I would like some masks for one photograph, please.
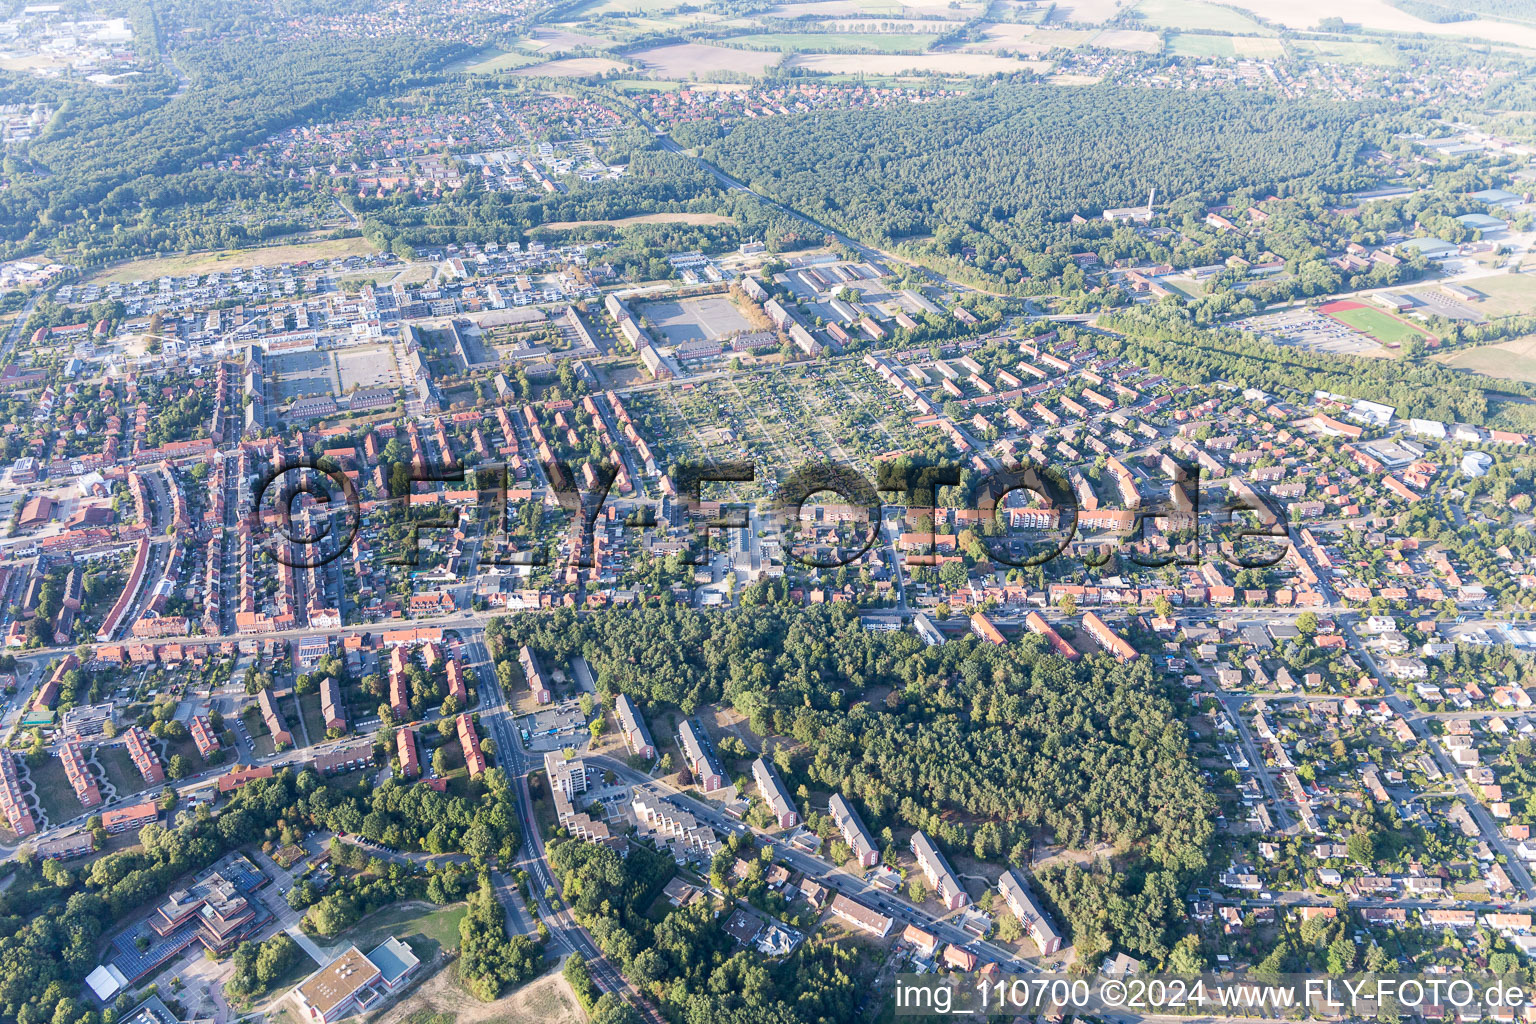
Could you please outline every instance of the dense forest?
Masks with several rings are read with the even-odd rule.
[[[1319,102],[1282,102],[1264,95],[1006,84],[968,97],[866,110],[824,111],[745,122],[705,147],[705,156],[760,191],[819,220],[866,240],[955,266],[970,266],[1010,284],[1052,273],[1049,255],[1088,250],[1116,228],[1095,218],[1104,209],[1142,204],[1154,187],[1160,200],[1213,200],[1241,189],[1286,195],[1304,188],[1338,192],[1372,181],[1361,154],[1371,146],[1369,110]],[[1074,214],[1090,220],[1071,224]]]
[[[1139,888],[1116,891],[1128,901],[1152,885],[1162,892],[1183,873],[1204,868],[1215,808],[1190,757],[1180,715],[1146,661],[1122,665],[1099,656],[1068,664],[1030,635],[998,648],[968,637],[930,648],[908,632],[865,632],[856,613],[842,606],[792,607],[773,584],[757,584],[744,593],[742,610],[708,615],[675,606],[576,617],[572,612],[494,620],[487,633],[496,660],[512,657],[524,642],[556,661],[581,653],[592,666],[602,692],[628,694],[645,706],[678,706],[686,712],[722,699],[747,715],[755,733],[790,740],[775,751],[791,790],[841,791],[864,807],[871,827],[923,828],[949,847],[993,862],[1028,864],[1037,838],[1078,848],[1107,841],[1141,867]],[[1104,941],[1123,939],[1133,919],[1101,924]],[[1150,926],[1157,932],[1179,916],[1176,906]]]
[[[0,77],[0,102],[54,102],[60,113],[30,146],[10,185],[0,197],[0,241],[13,251],[47,243],[81,247],[85,260],[137,250],[219,245],[243,240],[237,225],[200,219],[191,233],[169,220],[171,213],[199,204],[250,199],[308,204],[296,183],[204,167],[229,154],[236,154],[282,126],[327,118],[370,95],[408,87],[421,74],[439,70],[460,48],[418,38],[277,40],[270,24],[241,7],[202,0],[178,0],[158,6],[159,33],[174,65],[122,90],[37,81],[16,73]]]
[[[857,1020],[861,993],[854,977],[859,953],[850,946],[810,939],[785,961],[770,962],[751,951],[739,949],[723,927],[727,916],[716,916],[704,902],[671,911],[657,923],[645,914],[673,869],[670,857],[635,847],[623,860],[609,847],[570,840],[549,845],[549,857],[572,911],[627,979],[670,1011],[668,1018],[683,1024],[829,1024]],[[639,1016],[606,996],[594,1003],[593,1020],[611,1024],[638,1024]],[[581,996],[584,973],[579,961],[567,975]]]

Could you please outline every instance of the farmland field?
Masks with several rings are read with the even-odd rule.
[[[1061,38],[1070,33],[1062,32],[1038,33],[1033,25],[996,23],[984,26],[983,40],[964,44],[961,49],[973,51],[997,51],[1008,50],[1032,54],[1042,54],[1057,46],[1075,45],[1073,41]]]
[[[950,3],[943,0],[880,0],[812,0],[804,3],[786,3],[767,12],[769,16],[781,18],[867,16],[970,18],[979,15],[987,5],[979,0],[954,0]]]
[[[586,18],[620,14],[663,14],[679,6],[677,0],[594,0],[594,2],[573,8],[569,13],[574,17]]]
[[[961,75],[982,75],[1030,70],[1043,72],[1052,67],[1051,62],[1028,60],[986,54],[944,53],[901,55],[892,54],[864,55],[818,53],[793,55],[785,61],[785,66],[818,73],[842,74],[898,75],[909,72],[931,72]]]
[[[1463,304],[1488,318],[1497,318],[1511,315],[1536,313],[1536,274],[1524,273],[1520,274],[1500,274],[1476,278],[1460,282],[1482,295],[1481,299]]]
[[[716,71],[730,71],[748,73],[758,73],[779,63],[782,58],[780,54],[766,51],[748,53],[734,48],[692,43],[685,43],[631,52],[626,56],[646,69],[652,77],[686,79],[695,74],[701,75]]]
[[[632,225],[674,223],[696,225],[711,225],[732,223],[731,217],[725,215],[708,213],[656,213],[604,220],[558,221],[538,225],[535,230],[560,230],[603,225],[623,227]]]
[[[584,57],[561,59],[519,67],[512,73],[521,76],[582,77],[592,75],[601,75],[613,70],[628,70],[631,65],[606,58]]]
[[[327,239],[284,245],[266,246],[248,249],[218,251],[132,261],[106,267],[86,275],[85,280],[102,283],[152,280],[159,277],[209,273],[344,257],[355,255],[371,255],[379,251],[362,237],[341,239]]]
[[[1242,36],[1210,35],[1186,32],[1180,32],[1169,40],[1169,53],[1178,56],[1268,59],[1276,59],[1284,56],[1284,45],[1279,39]]]
[[[1466,348],[1434,356],[1435,361],[1452,368],[1466,370],[1486,376],[1536,384],[1536,335],[1493,344]]]
[[[1470,38],[1524,47],[1536,47],[1536,27],[1486,19],[1441,23],[1425,21],[1393,6],[1386,0],[1352,0],[1345,12],[1335,0],[1230,0],[1231,5],[1274,23],[1296,29],[1314,28],[1325,19],[1343,16],[1347,22],[1370,31]]]
[[[1091,45],[1112,49],[1118,49],[1136,52],[1155,53],[1160,51],[1162,44],[1160,37],[1155,32],[1127,29],[1106,29],[1096,34],[1090,41]]]
[[[1343,40],[1298,40],[1293,43],[1300,50],[1320,60],[1333,60],[1341,63],[1381,65],[1387,66],[1399,64],[1399,58],[1391,48],[1380,43]]]
[[[545,58],[523,52],[502,50],[497,48],[492,48],[480,52],[453,66],[452,70],[461,71],[468,74],[492,74],[538,63]]]
[[[884,53],[918,53],[928,50],[940,36],[923,33],[871,33],[867,32],[787,33],[762,33],[734,36],[724,41],[729,45],[758,50],[812,52],[833,50]]]
[[[1196,0],[1144,0],[1134,8],[1144,20],[1156,26],[1193,31],[1246,34],[1251,33],[1273,34],[1273,30],[1266,28],[1253,18],[1230,8]]]

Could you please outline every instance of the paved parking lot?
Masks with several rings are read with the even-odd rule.
[[[1340,355],[1374,354],[1383,351],[1377,342],[1337,321],[1306,308],[1297,308],[1250,318],[1237,324],[1244,329],[1269,336],[1281,344],[1295,345],[1308,350]]]

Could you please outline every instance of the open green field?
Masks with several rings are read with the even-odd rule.
[[[125,745],[119,744],[98,749],[97,758],[104,770],[106,780],[114,786],[119,797],[129,795],[147,787],[147,784],[135,765]]]
[[[783,52],[838,52],[919,53],[928,50],[939,38],[937,34],[919,33],[817,33],[757,33],[731,37],[721,41],[729,45],[762,50],[773,50]]]
[[[85,276],[86,281],[105,283],[155,279],[159,277],[210,273],[356,255],[371,255],[379,251],[365,239],[360,238],[324,239],[294,244],[200,253],[125,262],[99,269]]]
[[[1163,277],[1159,283],[1178,292],[1188,300],[1194,300],[1206,294],[1206,287],[1202,284],[1193,280]]]
[[[588,3],[579,5],[563,13],[569,18],[588,18],[619,14],[634,15],[648,15],[663,14],[673,10],[681,5],[680,0],[594,0]]]
[[[1319,60],[1353,64],[1364,64],[1386,66],[1395,66],[1401,62],[1395,50],[1378,43],[1343,40],[1296,40],[1291,44],[1302,54]]]
[[[1437,355],[1433,358],[1447,367],[1466,370],[1486,376],[1536,384],[1536,336],[1528,336],[1494,344],[1470,347]]]
[[[58,757],[50,755],[38,766],[30,769],[30,777],[34,785],[38,803],[52,824],[60,824],[80,814],[83,809],[73,790]]]
[[[674,81],[631,79],[614,79],[606,84],[624,93],[633,93],[654,91],[659,92],[669,92],[681,90],[686,83]]]
[[[315,691],[297,697],[305,728],[312,743],[320,742],[325,736],[326,732],[324,720],[321,710],[321,703],[319,691]]]
[[[416,901],[386,908],[366,918],[341,936],[339,940],[353,943],[367,952],[392,935],[406,942],[424,963],[436,957],[442,950],[459,948],[459,923],[468,911],[464,904],[447,907],[441,907]]]
[[[1200,0],[1143,0],[1135,8],[1137,14],[1144,20],[1155,26],[1186,30],[1219,33],[1253,33],[1272,35],[1274,30],[1265,27],[1253,18],[1236,10]]]
[[[1284,44],[1277,38],[1201,34],[1181,31],[1169,39],[1168,53],[1179,56],[1260,59],[1277,59],[1284,56]]]
[[[1383,312],[1368,307],[1334,312],[1328,315],[1373,338],[1385,345],[1400,345],[1415,337],[1428,337],[1427,332],[1395,318]]]
[[[523,52],[502,50],[498,48],[490,48],[466,58],[450,66],[448,70],[472,74],[492,74],[537,63],[548,58]]]
[[[1482,298],[1468,302],[1456,300],[1486,317],[1494,319],[1509,316],[1536,313],[1536,274],[1521,273],[1517,274],[1500,274],[1476,278],[1461,283],[1481,294]]]

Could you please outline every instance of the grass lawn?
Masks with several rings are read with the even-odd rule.
[[[232,270],[354,255],[368,255],[379,251],[363,238],[322,239],[299,243],[234,250],[213,251],[133,261],[113,265],[86,275],[84,280],[98,282],[127,282],[195,273],[225,272]]]
[[[58,756],[48,756],[41,765],[30,769],[30,776],[34,785],[38,802],[52,824],[59,824],[80,814],[84,809],[75,795]]]
[[[253,736],[269,735],[269,730],[257,705],[253,703],[243,708],[240,713],[241,718],[248,732]]]
[[[1363,307],[1358,309],[1342,310],[1327,315],[1369,336],[1386,345],[1400,345],[1413,337],[1427,337],[1427,332],[1375,309]]]
[[[1136,7],[1136,12],[1147,22],[1156,26],[1195,31],[1272,35],[1274,30],[1266,28],[1253,18],[1232,8],[1195,0],[1143,0]]]
[[[124,796],[138,791],[148,786],[132,760],[126,746],[120,744],[98,749],[97,760],[103,767],[107,781],[115,787],[118,796]]]
[[[1206,294],[1206,287],[1201,283],[1188,279],[1180,279],[1168,277],[1161,278],[1159,283],[1179,293],[1187,299],[1192,300]]]
[[[408,943],[416,955],[425,963],[436,957],[443,949],[457,949],[459,945],[459,923],[467,913],[467,906],[462,904],[446,907],[439,907],[418,902],[413,902],[384,909],[365,919],[342,936],[341,940],[353,942],[366,953],[392,935]]]
[[[808,52],[848,52],[919,53],[928,50],[939,38],[937,34],[921,33],[866,33],[862,32],[802,33],[758,33],[730,37],[718,41],[726,45],[746,47],[751,49]]]
[[[197,747],[196,741],[191,737],[190,730],[186,736],[167,740],[165,750],[164,761],[168,764],[171,758],[177,755],[183,756],[194,769],[198,771],[197,766],[203,764],[203,758]]]
[[[1435,356],[1435,361],[1452,368],[1463,369],[1487,376],[1536,384],[1536,335],[1498,343],[1465,348]]]
[[[323,740],[326,734],[326,728],[320,705],[320,695],[318,691],[298,696],[297,699],[305,726],[311,743],[317,743]]]

